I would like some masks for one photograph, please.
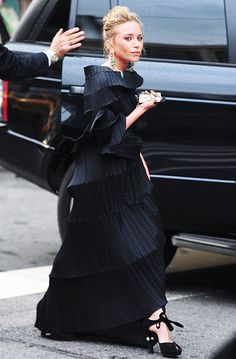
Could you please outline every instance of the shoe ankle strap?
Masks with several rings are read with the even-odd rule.
[[[159,330],[162,321],[163,322],[168,326],[169,331],[173,331],[173,325],[175,325],[182,328],[184,327],[181,323],[174,321],[170,320],[166,315],[165,312],[162,312],[159,317],[158,319],[154,320],[148,319],[150,318],[145,318],[143,322],[143,325],[145,329],[147,329],[152,325],[156,324],[156,326]]]
[[[170,331],[173,331],[173,325],[175,325],[181,328],[185,327],[180,323],[175,321],[170,320],[168,317],[167,317],[165,313],[161,313],[160,316],[159,320],[158,324],[159,322],[159,326],[160,328],[160,323],[163,322],[165,323]]]

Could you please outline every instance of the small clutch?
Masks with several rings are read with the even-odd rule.
[[[138,103],[141,104],[147,102],[151,100],[151,93],[155,98],[157,103],[160,102],[164,102],[166,98],[162,97],[161,92],[156,92],[152,90],[150,92],[148,91],[144,91],[140,92],[137,96]]]

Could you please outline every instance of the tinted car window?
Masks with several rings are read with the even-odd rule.
[[[71,1],[67,0],[59,0],[55,5],[55,6],[51,12],[44,26],[42,31],[38,34],[37,39],[37,41],[47,42],[51,42],[52,39],[57,31],[62,27],[65,31],[68,27],[69,18],[70,10],[70,5]]]
[[[105,14],[109,11],[110,5],[108,0],[101,0],[92,2],[87,0],[80,0],[78,3],[77,15],[76,20],[76,26],[78,26],[86,33],[86,37],[80,50],[80,52],[97,53],[103,53],[102,25],[102,19]]]
[[[173,59],[195,61],[218,62],[227,62],[227,43],[225,17],[224,0],[161,0],[151,1],[147,0],[139,1],[134,0],[122,1],[118,3],[129,7],[131,11],[135,11],[140,17],[144,25],[144,37],[146,56],[153,58]]]

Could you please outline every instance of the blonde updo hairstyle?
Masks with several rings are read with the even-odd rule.
[[[142,24],[139,18],[136,13],[132,12],[127,8],[129,7],[119,6],[114,6],[103,18],[103,34],[104,48],[104,52],[105,54],[109,54],[109,46],[116,35],[115,27],[121,24],[125,23],[129,21],[136,21],[142,28]]]

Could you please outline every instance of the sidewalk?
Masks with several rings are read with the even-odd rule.
[[[231,286],[227,287],[221,278],[233,278],[236,270],[236,266],[228,266],[223,277],[212,270],[203,277],[201,272],[197,272],[190,275],[183,273],[169,276],[167,296],[169,301],[168,308],[169,317],[174,320],[182,322],[185,326],[184,330],[177,328],[173,333],[173,337],[183,348],[181,359],[208,359],[228,339],[235,333],[236,313],[235,307],[236,295]],[[145,349],[124,346],[110,343],[92,342],[84,340],[69,342],[52,341],[41,337],[39,332],[34,326],[36,305],[42,297],[43,293],[20,296],[0,300],[0,359],[66,359],[70,358],[97,359],[152,359]],[[211,278],[218,278],[220,285],[210,283]],[[156,354],[152,358],[160,358],[158,345],[155,347]],[[40,282],[39,270],[34,268],[33,271]],[[50,267],[45,267],[42,271],[44,277]],[[24,278],[32,278],[28,273]],[[0,273],[0,278],[6,273]],[[22,270],[16,275],[23,274]],[[220,267],[219,274],[222,271]]]

